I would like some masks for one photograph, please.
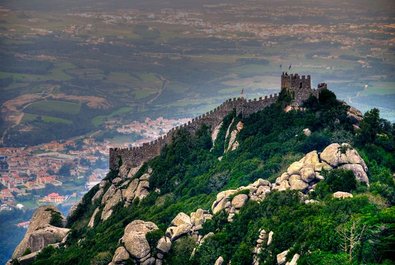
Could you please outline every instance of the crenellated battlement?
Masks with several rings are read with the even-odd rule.
[[[310,75],[305,76],[305,75],[299,76],[301,75],[295,74],[288,74],[287,72],[283,72],[281,76],[281,89],[284,89],[288,91],[293,95],[295,104],[299,105],[311,95],[312,88],[311,87],[311,79]]]
[[[272,104],[277,100],[278,96],[276,93],[272,95],[247,100],[243,97],[233,98],[229,99],[214,109],[203,114],[182,125],[175,127],[168,131],[167,134],[155,140],[142,144],[141,146],[125,148],[110,148],[110,156],[109,161],[110,169],[117,169],[119,165],[119,161],[121,158],[123,164],[125,164],[129,167],[137,167],[142,163],[151,159],[159,154],[161,149],[167,144],[171,143],[174,136],[180,129],[184,129],[193,134],[203,125],[206,125],[212,128],[220,124],[227,114],[234,110],[235,110],[237,115],[241,114],[242,116],[246,117]]]
[[[228,113],[235,110],[237,115],[241,115],[246,117],[269,106],[277,101],[278,94],[271,95],[247,100],[243,97],[237,97],[228,99],[216,108],[201,115],[184,124],[171,129],[167,134],[153,141],[145,143],[139,147],[121,148],[110,148],[110,154],[109,163],[110,169],[117,170],[121,159],[123,164],[131,168],[136,167],[160,154],[160,152],[165,145],[170,144],[179,130],[183,129],[193,134],[203,125],[214,128],[220,124]],[[290,90],[294,96],[294,102],[300,104],[311,95],[318,96],[318,91],[327,87],[325,83],[319,84],[317,90],[311,89],[311,81],[310,76],[300,76],[297,74],[291,74],[283,73],[281,79],[281,88]]]

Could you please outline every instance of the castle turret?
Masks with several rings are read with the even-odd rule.
[[[300,76],[299,74],[290,74],[290,75],[286,72],[282,73],[281,80],[281,89],[286,89],[293,96],[295,104],[299,105],[310,96],[312,92],[311,85],[311,79],[310,75],[305,76],[305,75]]]

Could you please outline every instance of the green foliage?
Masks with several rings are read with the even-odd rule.
[[[232,264],[241,265],[248,265],[252,264],[252,257],[251,252],[252,254],[252,248],[245,243],[243,241],[238,247],[233,257],[232,258]]]
[[[152,231],[146,234],[146,238],[149,244],[152,251],[155,251],[156,249],[156,245],[158,241],[164,234],[164,232],[162,230],[158,229],[153,231]]]
[[[52,211],[51,214],[50,224],[57,227],[63,227],[63,219],[60,213],[55,211]]]
[[[323,172],[324,181],[319,182],[315,190],[319,198],[323,198],[328,195],[338,191],[349,192],[356,190],[357,186],[357,182],[353,172],[349,170],[335,169],[336,170],[327,171]]]
[[[90,264],[93,265],[106,265],[110,263],[112,259],[112,253],[111,253],[108,251],[103,251],[105,252],[101,252],[97,253],[95,257],[94,256]]]
[[[375,108],[365,113],[364,117],[360,124],[360,130],[358,139],[360,143],[364,144],[368,143],[372,143],[375,141],[380,129],[379,110]]]
[[[313,150],[316,150],[321,151],[327,146],[331,143],[331,141],[330,136],[329,136],[325,133],[314,132],[308,137],[306,137],[306,139],[302,145],[301,143],[299,150],[304,153],[307,153]]]
[[[26,248],[22,255],[23,256],[27,255],[33,252],[31,250],[30,248]]]
[[[173,245],[170,252],[167,255],[168,259],[166,260],[165,264],[178,265],[182,265],[190,263],[190,261],[191,255],[193,250],[196,246],[195,240],[188,236],[186,236],[176,241]]]
[[[284,107],[290,103],[294,97],[294,95],[289,90],[285,89],[281,89],[280,94],[279,92],[278,99],[277,104],[278,104],[282,107]]]
[[[335,254],[331,252],[327,252],[318,250],[301,257],[298,261],[298,264],[303,265],[314,265],[318,264],[325,265],[345,265],[350,264],[347,257],[346,253],[337,253]]]
[[[90,213],[93,213],[94,205],[93,206],[91,200],[96,193],[99,189],[99,184],[95,186],[89,191],[89,192],[85,194],[80,203],[78,204],[76,209],[69,215],[67,219],[67,223],[66,227],[70,227],[76,222],[86,216]],[[114,173],[110,172],[108,176]]]

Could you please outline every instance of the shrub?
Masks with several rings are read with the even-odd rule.
[[[33,252],[31,250],[30,248],[26,248],[22,255],[23,256],[27,255]]]
[[[57,227],[63,227],[63,218],[59,212],[53,211],[52,210],[51,215],[50,224]]]

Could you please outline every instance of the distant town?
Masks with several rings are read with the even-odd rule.
[[[131,134],[136,134],[140,136],[139,140],[118,144],[114,143],[113,139],[98,140],[93,137],[79,138],[62,141],[53,141],[41,145],[18,148],[0,147],[0,211],[6,211],[15,208],[21,209],[28,208],[34,208],[43,204],[66,205],[70,206],[76,203],[84,193],[98,183],[108,173],[108,148],[113,147],[127,147],[140,145],[144,142],[153,140],[163,135],[172,128],[189,121],[189,119],[165,119],[161,117],[154,120],[148,118],[141,122],[137,121],[125,124],[118,120],[106,121],[105,130],[127,136]],[[24,227],[23,222],[19,226]]]

